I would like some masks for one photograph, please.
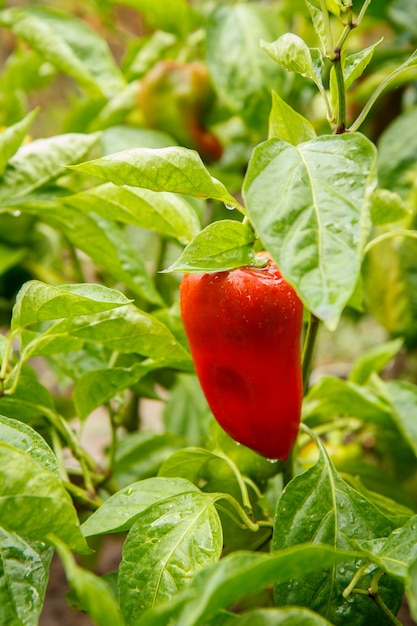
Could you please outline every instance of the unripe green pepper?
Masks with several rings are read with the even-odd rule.
[[[218,159],[222,153],[222,147],[217,137],[206,128],[205,119],[214,104],[215,96],[210,80],[207,68],[202,62],[182,63],[172,60],[164,60],[157,63],[145,76],[142,80],[139,94],[139,103],[146,123],[149,127],[164,131],[172,136],[183,146],[196,149],[205,160],[212,161]]]
[[[302,374],[300,348],[303,317],[302,303],[293,289],[283,278],[268,254],[260,253],[267,261],[264,267],[243,267],[229,271],[203,274],[185,274],[180,287],[181,314],[198,378],[212,412],[223,429],[235,440],[269,459],[286,459],[296,439],[299,427],[302,399]]]

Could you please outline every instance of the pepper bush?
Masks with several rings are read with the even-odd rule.
[[[5,3],[0,13],[3,63],[0,80],[0,624],[37,625],[42,615],[52,556],[61,560],[71,590],[67,601],[100,626],[334,625],[379,626],[401,623],[400,605],[417,621],[417,248],[415,224],[417,209],[417,10],[413,0],[275,0],[254,2],[116,0],[114,1]],[[266,250],[303,303],[303,406],[300,433],[287,461],[272,461],[233,441],[215,422],[197,380],[179,312],[179,283],[183,273],[225,272],[254,264],[258,251]],[[123,544],[118,570],[100,575],[96,565],[108,535],[116,535]],[[82,434],[98,420],[108,431],[107,445],[97,457]],[[149,399],[162,408],[155,419],[148,418]]]

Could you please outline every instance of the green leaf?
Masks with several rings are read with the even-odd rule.
[[[158,28],[165,31],[186,35],[191,24],[191,9],[186,0],[164,0],[163,4],[150,0],[118,0],[117,4],[122,4],[136,9],[143,14],[148,25],[153,28]]]
[[[37,215],[42,220],[62,230],[71,243],[91,257],[96,264],[102,266],[118,281],[122,282],[135,294],[153,304],[162,305],[162,300],[148,272],[144,263],[121,227],[115,222],[70,206],[66,199],[59,203],[38,201],[34,202],[28,202],[18,205],[22,212]]]
[[[55,534],[73,550],[86,553],[87,546],[81,533],[76,512],[71,500],[62,483],[50,472],[44,469],[29,454],[0,441],[0,517],[3,528],[8,531],[14,532],[29,540],[47,541],[49,533]]]
[[[171,388],[169,397],[164,406],[163,417],[165,428],[169,431],[185,439],[189,445],[196,446],[200,445],[203,439],[208,433],[208,426],[212,418],[211,413],[197,378],[194,374],[179,374],[173,387]]]
[[[318,49],[314,48],[309,48],[305,42],[297,35],[293,33],[287,33],[279,37],[274,43],[269,43],[265,41],[261,41],[262,48],[280,65],[288,71],[294,72],[312,80],[317,86],[322,93],[324,89],[321,75],[323,68],[323,60],[322,55]]]
[[[52,397],[46,388],[33,376],[22,374],[19,377],[19,384],[13,394],[4,394],[0,399],[0,413],[8,417],[20,420],[24,419],[25,423],[43,417],[54,410],[54,403]]]
[[[23,422],[0,415],[0,441],[10,445],[23,451],[30,455],[34,461],[38,463],[41,467],[55,475],[59,479],[60,473],[56,457],[47,443],[35,430]]]
[[[394,529],[394,524],[366,499],[347,484],[338,474],[326,452],[324,445],[319,443],[320,456],[316,465],[306,472],[297,476],[288,484],[279,501],[276,515],[273,542],[273,550],[279,550],[307,542],[330,545],[335,549],[350,550],[355,542],[388,536]],[[383,615],[368,597],[356,594],[344,600],[342,593],[362,563],[357,559],[347,559],[344,563],[325,571],[298,576],[289,583],[277,585],[274,594],[276,604],[306,606],[319,613],[334,623],[341,614],[348,623],[354,623],[359,626],[371,623],[388,624]],[[391,590],[389,582],[387,589],[379,589],[383,598],[387,593],[387,602],[397,610],[401,600],[401,593],[397,596],[398,588]]]
[[[343,70],[345,86],[346,91],[352,84],[352,83],[360,77],[372,59],[375,49],[382,43],[383,39],[382,37],[381,39],[370,46],[354,54],[347,56],[344,62]]]
[[[118,187],[108,183],[79,193],[69,198],[64,201],[83,211],[92,211],[108,219],[153,230],[163,235],[173,237],[186,245],[200,230],[199,220],[192,206],[184,199],[174,194],[166,192],[156,192],[146,189],[130,187]]]
[[[355,362],[349,375],[349,380],[359,385],[365,384],[374,372],[379,373],[398,353],[403,345],[403,341],[401,339],[397,339],[390,342],[380,344],[364,352]]]
[[[340,16],[341,11],[343,14],[348,8],[352,6],[352,0],[325,0],[325,4],[328,11],[332,12],[335,16]],[[317,6],[322,6],[321,2],[318,0],[312,0]]]
[[[129,533],[124,545],[118,580],[120,601],[126,622],[130,624],[146,609],[174,597],[193,580],[195,573],[219,559],[222,551],[222,533],[221,524],[214,503],[215,497],[196,491],[192,491],[181,495],[177,495],[170,501],[159,502],[139,514]]]
[[[355,556],[354,552],[346,552],[335,550],[325,545],[303,545],[271,554],[244,552],[234,553],[224,558],[219,562],[206,568],[197,574],[192,582],[185,591],[170,602],[144,614],[136,626],[168,626],[199,626],[221,610],[275,583],[288,581],[294,577],[322,571]]]
[[[126,305],[129,301],[122,293],[98,284],[73,284],[57,286],[50,286],[38,281],[34,280],[26,283],[19,292],[13,309],[12,326],[12,331],[42,321],[70,318],[109,310]]]
[[[320,40],[321,46],[323,51],[327,51],[328,47],[327,34],[322,11],[316,7],[311,4],[308,0],[304,0],[306,4],[312,20],[314,28]]]
[[[259,44],[260,39],[273,40],[278,36],[283,27],[278,11],[268,8],[264,4],[251,2],[228,5],[220,2],[210,16],[207,25],[206,59],[212,81],[222,102],[244,119],[248,126],[262,133],[269,114],[271,103],[271,89],[285,95],[288,91],[291,78],[265,54]]]
[[[58,553],[65,570],[66,577],[76,597],[80,609],[88,615],[94,622],[98,626],[123,626],[123,621],[118,603],[110,587],[106,581],[93,573],[77,565],[73,556],[64,544],[55,538],[52,542]]]
[[[398,193],[385,189],[376,189],[371,196],[371,215],[372,223],[376,226],[396,222],[405,218],[410,217],[410,210]]]
[[[141,311],[132,305],[130,305],[92,315],[81,315],[77,317],[64,320],[51,327],[51,334],[66,333],[83,340],[104,345],[111,350],[129,354],[136,353],[152,358],[160,367],[165,366],[184,368],[189,371],[192,366],[191,357],[166,326],[151,315]]]
[[[417,515],[410,519],[400,528],[395,529],[385,540],[376,540],[374,544],[372,542],[364,543],[363,547],[369,550],[374,557],[377,556],[379,565],[385,572],[406,582],[409,568],[417,558]]]
[[[387,381],[386,388],[388,392],[388,396],[394,407],[395,411],[394,416],[398,427],[405,439],[411,447],[417,457],[417,423],[415,417],[417,406],[417,386],[405,381]]]
[[[179,478],[172,478],[154,477],[148,479],[132,483],[111,496],[83,523],[82,528],[83,535],[87,537],[94,535],[118,532],[124,532],[130,529],[136,520],[139,514],[160,502],[173,502],[178,495],[200,492],[190,481]]]
[[[329,621],[307,609],[296,607],[287,607],[279,609],[274,608],[264,609],[260,609],[243,613],[236,621],[236,626],[327,626],[331,626]],[[235,623],[232,620],[231,625]]]
[[[132,482],[147,479],[156,476],[163,462],[168,458],[177,450],[183,447],[185,443],[184,439],[168,432],[161,434],[150,432],[134,432],[124,437],[118,444],[115,455],[114,472],[114,476],[118,484],[122,486],[130,485]]]
[[[417,134],[410,132],[410,128],[414,128],[417,123],[417,107],[413,107],[396,117],[393,121],[385,130],[379,139],[378,146],[378,176],[380,186],[400,194],[405,199],[412,187],[413,177],[411,173],[415,167],[417,156]]]
[[[76,381],[73,393],[73,399],[77,414],[82,420],[86,419],[95,408],[104,404],[112,399],[119,393],[139,382],[146,374],[157,366],[138,363],[129,368],[125,367],[104,368],[99,370],[94,370],[87,372]]]
[[[407,596],[409,603],[411,615],[415,621],[417,618],[417,558],[409,569],[409,578],[407,586]]]
[[[166,191],[188,195],[200,198],[210,198],[239,207],[239,203],[229,194],[223,184],[209,174],[197,152],[183,147],[170,147],[161,149],[140,148],[128,150],[76,165],[70,168],[84,173],[102,178],[117,185],[127,185],[146,188],[156,191]]]
[[[359,276],[364,246],[370,231],[368,198],[376,183],[375,169],[376,154],[374,145],[361,134],[324,136],[296,146],[278,139],[272,139],[260,145],[255,149],[248,168],[243,187],[247,213],[259,235],[285,277],[298,291],[307,307],[331,329],[336,327],[342,311],[354,291]]]
[[[251,227],[246,224],[233,220],[222,220],[210,224],[198,234],[194,238],[185,249],[178,260],[164,271],[194,272],[226,271],[237,267],[252,265],[255,259],[255,252],[253,246],[256,237]]]
[[[48,579],[49,567],[52,556],[52,550],[39,542],[29,543],[17,534],[13,532],[9,532],[0,527],[0,619],[2,625],[37,626],[42,608]]]
[[[16,152],[24,140],[31,125],[38,112],[39,111],[35,110],[31,112],[23,119],[19,122],[7,128],[0,133],[0,176],[2,176],[9,160]]]
[[[386,496],[366,488],[358,476],[345,476],[346,482],[362,495],[382,512],[385,516],[391,520],[396,527],[403,526],[413,515],[413,511],[409,508],[400,504],[395,500]],[[398,495],[398,488],[397,491],[395,495]],[[382,480],[382,472],[380,476]]]
[[[353,382],[330,376],[324,376],[310,389],[305,399],[303,410],[304,419],[309,421],[326,417],[353,416],[369,422],[378,424],[386,428],[392,428],[392,407],[369,389]]]
[[[72,77],[93,95],[102,94],[110,96],[117,92],[124,84],[123,78],[112,56],[104,39],[87,26],[86,22],[58,11],[39,7],[26,7],[6,9],[0,13],[0,24],[11,29],[17,37],[22,39],[42,57],[53,65],[60,71]]]
[[[289,106],[277,93],[272,92],[272,108],[269,120],[269,138],[280,138],[294,145],[316,138],[315,130],[309,121]]]
[[[88,135],[69,133],[45,139],[38,139],[20,148],[15,155],[9,162],[2,179],[0,179],[0,205],[7,206],[12,205],[34,191],[49,183],[65,171],[65,166],[85,158],[92,146],[97,142],[98,135]]]

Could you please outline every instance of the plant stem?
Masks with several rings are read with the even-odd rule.
[[[243,505],[246,511],[252,512],[252,506],[250,501],[249,496],[245,482],[239,470],[234,462],[218,448],[214,453],[220,458],[226,462],[229,466],[235,476],[239,486],[241,492]]]
[[[246,527],[253,532],[257,532],[259,529],[259,524],[252,521],[249,517],[246,512],[236,499],[231,495],[227,493],[220,493],[216,495],[216,500],[226,500],[233,505],[234,508],[238,513],[245,526]],[[223,507],[222,506],[222,510],[228,515],[232,516],[232,513]]]
[[[387,239],[399,236],[413,238],[417,238],[417,231],[413,231],[405,229],[395,229],[397,230],[390,231],[382,234],[372,240],[365,246],[364,253],[365,255],[373,247],[379,243]]]
[[[284,487],[293,479],[295,474],[294,465],[294,445],[290,452],[288,457],[282,464],[283,468],[282,472],[283,476],[283,485]]]
[[[303,378],[304,394],[308,391],[309,385],[309,376],[318,332],[320,323],[320,321],[314,314],[310,313],[310,317],[303,349],[302,362],[302,374]]]
[[[334,60],[332,61],[335,72],[338,97],[336,120],[335,126],[333,129],[333,134],[343,134],[346,129],[346,98],[345,87],[341,57],[341,49],[335,50],[336,56]]]
[[[409,65],[411,60],[415,57],[416,53],[415,51],[407,60],[382,81],[373,93],[357,118],[348,130],[351,132],[356,132],[364,121],[376,101],[388,85],[400,74],[408,69],[416,69]]]

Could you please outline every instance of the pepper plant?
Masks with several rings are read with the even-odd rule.
[[[52,557],[59,558],[71,589],[67,600],[99,626],[331,625],[380,626],[403,623],[401,610],[417,621],[417,532],[416,240],[417,95],[416,10],[412,1],[338,0],[252,2],[111,0],[105,3],[68,3],[63,12],[57,2],[5,7],[0,13],[5,61],[0,78],[0,297],[2,330],[0,340],[0,624],[33,626],[41,622]],[[118,570],[100,575],[95,563],[109,535],[117,535],[122,545]],[[107,445],[98,457],[82,436],[91,421],[108,431]],[[347,363],[340,369],[336,347],[348,331]],[[149,398],[163,408],[155,422],[146,415]],[[269,273],[279,285],[270,297],[266,284]],[[371,336],[358,337],[362,323]],[[215,380],[206,373],[217,366]]]

